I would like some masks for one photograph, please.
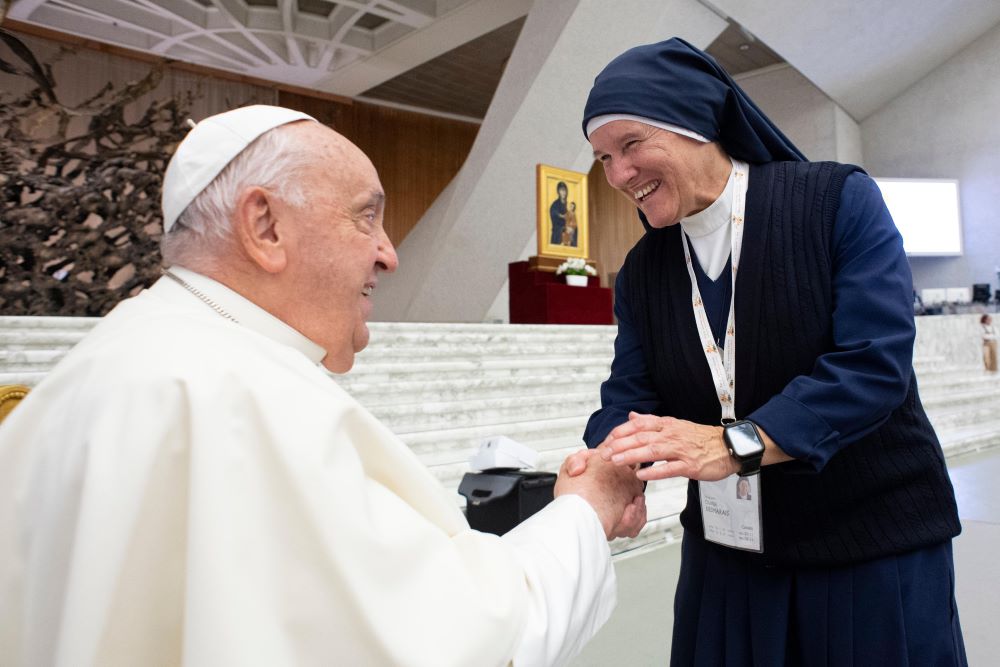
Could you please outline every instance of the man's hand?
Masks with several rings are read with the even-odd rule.
[[[562,468],[569,476],[574,477],[579,475],[586,471],[587,467],[587,461],[595,450],[599,450],[599,447],[593,450],[585,449],[576,452],[568,456],[565,460]]]
[[[581,453],[586,459],[585,470],[575,476],[570,475],[567,469],[576,455],[567,458],[560,470],[554,492],[555,496],[572,493],[579,495],[591,505],[597,513],[608,539],[623,536],[635,537],[645,522],[646,513],[642,485],[631,468],[616,465],[604,460],[596,450],[586,450]]]
[[[645,502],[644,490],[643,494],[637,495],[626,509],[622,517],[612,530],[611,538],[627,537],[632,538],[636,537],[647,522],[647,510]],[[579,476],[587,470],[587,462],[595,453],[599,454],[602,450],[603,444],[594,450],[584,449],[569,455],[564,462],[563,471],[571,477]]]
[[[615,526],[613,526],[608,539],[621,538],[625,537],[632,538],[636,537],[647,522],[647,510],[645,502],[645,495],[642,493],[633,498],[631,503],[627,506],[621,518]]]

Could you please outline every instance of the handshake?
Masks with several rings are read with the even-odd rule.
[[[614,428],[596,449],[577,452],[567,457],[561,468],[554,492],[556,496],[566,493],[575,493],[584,498],[598,513],[608,538],[636,536],[647,520],[642,483],[647,481],[676,477],[709,481],[719,480],[738,472],[738,466],[724,441],[721,427],[700,424],[678,419],[630,412],[627,421]],[[764,463],[791,460],[765,433],[761,432],[766,447]],[[658,463],[662,464],[638,470],[640,463]]]
[[[601,522],[608,540],[618,537],[636,537],[646,522],[646,510],[643,483],[637,476],[634,466],[616,464],[603,458],[600,451],[596,449],[578,452],[567,457],[560,469],[554,492],[555,497],[565,494],[575,494],[580,496],[592,506]]]

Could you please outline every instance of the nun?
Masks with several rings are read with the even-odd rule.
[[[619,325],[610,377],[601,386],[602,407],[590,417],[583,439],[619,465],[643,465],[636,474],[645,481],[676,477],[688,478],[681,570],[675,602],[671,665],[966,665],[954,591],[952,540],[961,531],[954,495],[938,440],[921,404],[912,367],[914,336],[911,276],[901,238],[872,179],[859,166],[809,161],[709,56],[678,37],[658,44],[635,47],[616,58],[597,76],[584,110],[583,129],[610,183],[635,205],[646,233],[629,252],[615,284],[615,309]],[[732,522],[737,480],[750,482],[753,511]]]

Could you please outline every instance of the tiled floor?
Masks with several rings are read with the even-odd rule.
[[[969,662],[973,666],[999,664],[1000,638],[996,623],[1000,616],[1000,489],[1000,450],[960,457],[949,462],[964,532],[955,541],[957,596]],[[672,600],[681,558],[678,544],[619,561],[617,565],[619,580],[619,604],[611,620],[574,663],[574,667],[602,667],[625,665],[638,667],[667,665],[669,660],[670,631],[673,619]]]

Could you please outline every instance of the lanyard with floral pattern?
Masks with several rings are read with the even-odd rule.
[[[745,208],[748,176],[748,163],[733,159],[734,185],[731,213],[731,295],[723,349],[721,353],[715,341],[701,295],[693,266],[693,259],[687,235],[682,231],[684,253],[691,284],[693,309],[697,327],[705,355],[710,368],[721,408],[721,423],[728,423],[735,420],[735,305],[736,283],[743,237]]]

